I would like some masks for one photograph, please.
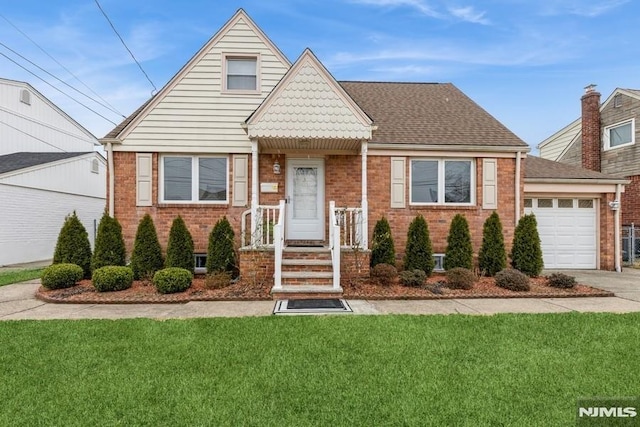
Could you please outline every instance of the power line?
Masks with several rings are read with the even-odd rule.
[[[117,124],[103,115],[81,102],[61,90],[45,80],[13,59],[1,52],[0,51],[0,55],[4,57],[43,82],[62,94],[66,96],[75,102],[97,115],[116,126]]]
[[[8,18],[1,14],[0,13],[0,16],[15,29],[37,47],[46,55],[62,68],[73,77],[87,89],[111,108],[115,113],[125,117],[125,116],[106,100],[93,90],[83,81],[75,74],[62,64],[42,47],[19,28],[11,22]]]
[[[45,127],[55,132],[61,133],[69,137],[74,138],[80,141],[92,144],[96,141],[84,138],[74,134],[65,130],[49,124],[15,112],[6,108],[0,107],[0,111],[33,123],[37,125]]]
[[[121,115],[124,119],[126,117],[117,111],[89,96],[69,84],[51,73],[30,60],[1,42],[0,41],[0,45],[13,53],[37,68],[51,77],[78,93],[82,95],[101,106],[115,113]]]
[[[94,0],[96,4],[110,25],[112,29],[119,39],[125,48],[129,53],[141,71],[154,89],[154,92],[158,92],[156,87],[151,80],[148,75],[144,70],[141,65],[132,52],[128,47],[116,29],[114,25],[106,13],[101,6],[98,0]]]

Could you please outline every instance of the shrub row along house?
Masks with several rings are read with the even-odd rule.
[[[340,292],[340,274],[360,268],[368,271],[367,251],[375,222],[385,216],[389,221],[397,247],[404,248],[408,225],[419,213],[428,220],[436,258],[444,252],[449,225],[455,214],[463,214],[469,222],[475,252],[481,245],[483,223],[492,212],[499,212],[507,242],[511,242],[518,219],[527,210],[551,200],[553,207],[572,203],[571,209],[550,209],[559,240],[546,243],[546,267],[614,268],[620,255],[615,253],[614,214],[608,207],[624,181],[570,167],[554,168],[555,163],[527,157],[528,146],[450,83],[337,82],[309,48],[292,64],[242,9],[238,11],[155,96],[101,140],[109,154],[108,210],[121,221],[128,252],[132,246],[137,224],[147,212],[153,217],[161,241],[165,241],[172,219],[182,215],[193,237],[196,253],[206,254],[208,234],[217,220],[226,215],[239,238],[241,271],[263,270],[273,277],[273,293]],[[564,233],[566,213],[575,214],[589,212],[591,234],[597,235],[583,260],[574,242],[581,229],[572,230],[567,247]],[[197,265],[204,265],[203,256],[196,255]]]

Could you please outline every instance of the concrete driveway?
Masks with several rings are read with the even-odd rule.
[[[467,314],[528,313],[593,312],[640,312],[640,270],[626,269],[622,273],[595,271],[564,271],[565,273],[575,276],[579,282],[615,292],[616,297],[584,298],[511,298],[477,299],[421,300],[417,301],[397,300],[348,300],[355,314]],[[172,318],[262,316],[272,315],[275,301],[222,302],[218,301],[206,302],[191,302],[180,304],[51,304],[35,299],[34,295],[36,290],[40,285],[38,280],[0,287],[0,320],[47,319],[100,319],[145,318],[165,319]],[[550,275],[552,270],[543,272]]]

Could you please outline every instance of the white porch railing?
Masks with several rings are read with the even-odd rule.
[[[340,267],[341,245],[341,234],[339,221],[336,213],[335,202],[330,200],[330,209],[329,236],[332,265],[333,275],[333,288],[336,289],[340,287]]]
[[[332,219],[332,223],[338,227],[337,231],[341,248],[362,249],[366,249],[365,230],[365,221],[362,208],[340,208],[330,205],[330,209],[335,217],[335,223]]]
[[[282,289],[282,258],[284,247],[284,236],[285,214],[285,201],[280,199],[279,206],[279,213],[277,223],[273,226],[274,236],[274,259],[275,263],[274,270],[274,289]]]

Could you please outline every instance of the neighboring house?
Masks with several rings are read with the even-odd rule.
[[[622,224],[628,225],[632,223],[640,224],[640,146],[637,142],[640,138],[640,131],[637,127],[636,120],[640,115],[640,90],[624,89],[617,88],[604,102],[600,103],[601,94],[595,90],[595,85],[590,85],[581,99],[581,117],[574,121],[539,144],[540,157],[601,172],[625,177],[630,180],[621,199]]]
[[[242,272],[264,271],[274,276],[273,293],[341,292],[339,276],[368,269],[367,257],[375,222],[384,216],[389,219],[399,261],[403,255],[409,223],[418,215],[426,217],[439,266],[441,262],[452,217],[460,212],[469,220],[475,253],[481,246],[483,222],[495,209],[501,216],[507,247],[511,245],[515,227],[529,196],[556,199],[575,197],[578,208],[590,200],[594,222],[586,233],[603,235],[613,223],[613,215],[606,204],[615,197],[616,182],[603,175],[583,177],[577,184],[571,178],[547,185],[545,177],[526,175],[526,144],[451,84],[337,82],[308,48],[292,65],[243,10],[239,10],[160,92],[101,140],[108,152],[110,173],[108,206],[122,224],[127,248],[131,251],[138,222],[146,212],[153,216],[161,243],[165,248],[172,219],[181,214],[196,241],[196,265],[203,265],[209,232],[220,217],[228,217],[242,246],[239,264]],[[593,257],[578,264],[558,263],[563,266],[612,269],[616,266],[613,235],[594,242]],[[592,179],[606,184],[587,192],[581,186]]]
[[[87,230],[92,244],[95,236],[95,221],[99,220],[105,208],[106,196],[106,160],[93,149],[99,144],[95,137],[27,83],[0,79],[0,265],[7,265],[52,259],[58,234],[67,215],[75,211]]]

